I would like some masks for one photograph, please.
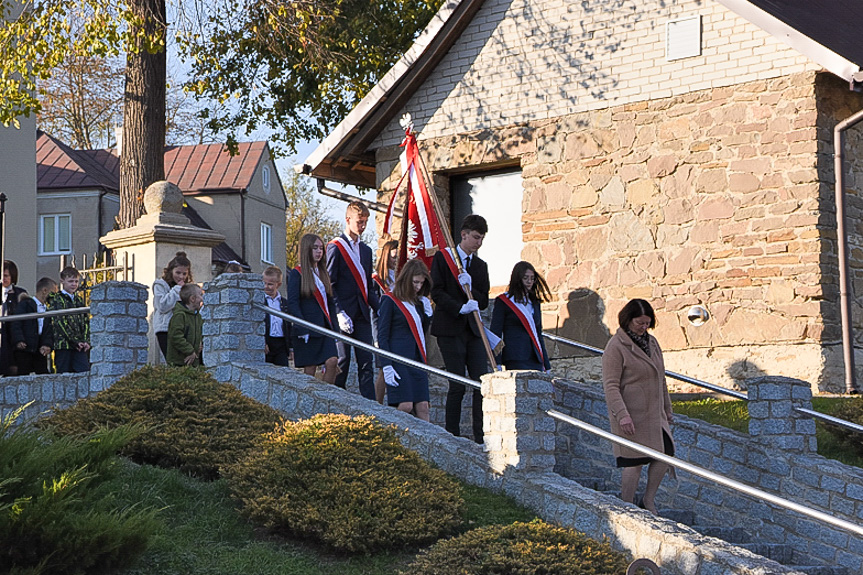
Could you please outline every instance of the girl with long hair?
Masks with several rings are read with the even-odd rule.
[[[287,299],[288,310],[290,314],[330,330],[335,330],[336,312],[333,302],[330,279],[326,268],[325,245],[322,239],[314,234],[305,234],[300,241],[298,258],[300,265],[290,271],[288,278]],[[326,383],[334,383],[338,371],[335,341],[331,338],[311,331],[295,324],[292,328],[292,345],[294,352],[294,363],[296,367],[302,367],[307,375],[315,375],[318,366],[322,366],[322,380]]]
[[[191,263],[185,252],[179,251],[163,270],[163,276],[155,281],[152,287],[154,300],[153,324],[155,333],[163,358],[167,358],[168,327],[173,314],[174,307],[180,300],[180,290],[185,284],[194,283],[191,268]]]
[[[491,331],[503,339],[504,347],[501,356],[501,362],[507,370],[526,370],[549,371],[551,367],[542,334],[542,324],[541,303],[549,300],[550,292],[547,283],[530,262],[520,261],[514,266],[507,291],[496,298],[492,315]]]
[[[428,296],[431,291],[431,277],[427,267],[419,258],[407,262],[399,272],[393,291],[381,300],[378,327],[378,341],[380,348],[426,364],[426,344],[425,333],[431,321],[432,309]],[[414,412],[418,418],[429,421],[429,390],[428,373],[381,357],[386,385],[388,404],[406,412]]]
[[[374,288],[378,293],[378,300],[393,290],[395,285],[398,261],[398,250],[399,244],[398,240],[389,240],[382,246],[378,255],[378,259],[376,267],[376,271],[372,274],[372,278],[375,282]],[[375,381],[375,393],[378,403],[383,404],[385,399],[386,387],[382,368],[379,371]],[[373,312],[375,316],[375,320],[376,332],[378,323],[377,312]]]

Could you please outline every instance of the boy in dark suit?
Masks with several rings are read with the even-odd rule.
[[[430,333],[435,336],[443,358],[446,370],[457,375],[464,375],[466,368],[470,378],[479,381],[481,375],[490,372],[480,326],[474,319],[473,312],[484,309],[488,306],[490,284],[487,264],[476,255],[488,230],[487,223],[483,217],[473,214],[464,219],[460,232],[461,240],[455,250],[465,271],[459,274],[449,265],[443,252],[435,253],[431,267],[432,288],[431,295],[436,304]],[[450,380],[446,401],[445,420],[445,429],[456,436],[460,436],[460,426],[462,403],[466,386]],[[482,415],[482,397],[479,389],[474,389],[472,410],[474,439],[478,444],[483,442]],[[467,285],[473,297],[469,300],[461,285]]]
[[[341,331],[364,343],[374,344],[370,311],[379,309],[377,291],[372,288],[372,249],[359,239],[365,230],[369,217],[369,210],[362,202],[354,201],[346,207],[346,232],[327,245],[327,269],[333,290],[333,302],[337,312],[337,321]],[[359,390],[363,397],[375,400],[373,355],[369,351],[355,349]],[[345,389],[351,358],[351,347],[337,341],[339,375],[335,378],[335,385]]]
[[[11,322],[11,337],[19,375],[27,375],[31,373],[40,374],[49,373],[48,363],[53,347],[53,338],[50,318],[40,318],[36,319]],[[19,314],[42,313],[47,310],[47,301],[48,295],[56,291],[57,284],[52,278],[44,277],[37,282],[35,296],[32,298],[25,293],[21,294],[14,313]]]
[[[265,362],[281,366],[288,366],[290,351],[291,324],[275,316],[267,314],[265,320],[266,324],[265,341]],[[264,270],[262,276],[264,287],[266,305],[275,310],[288,313],[287,299],[281,296],[279,289],[282,284],[283,275],[281,269],[273,265]]]

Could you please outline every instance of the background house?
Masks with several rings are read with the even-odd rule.
[[[521,246],[499,250],[491,231],[480,253],[500,279],[518,258],[532,261],[551,284],[555,300],[544,306],[544,325],[561,334],[602,348],[617,326],[616,313],[630,297],[650,299],[658,311],[657,337],[664,346],[668,368],[728,386],[764,372],[803,378],[820,390],[844,391],[838,297],[832,135],[836,123],[863,108],[863,97],[848,88],[863,61],[854,24],[857,11],[849,2],[709,0],[579,3],[562,0],[454,0],[446,3],[409,51],[306,161],[305,172],[317,178],[378,188],[380,201],[387,201],[399,178],[400,116],[412,114],[426,162],[453,224],[471,210],[486,216],[492,230],[516,236]],[[848,132],[849,217],[860,222],[861,137],[858,129]],[[863,230],[857,225],[850,236],[855,292],[863,294]],[[688,323],[685,311],[693,304],[705,304],[713,318],[700,328]],[[856,334],[863,335],[859,302],[854,304]],[[557,366],[564,370],[569,349],[559,348]]]
[[[167,147],[165,153],[166,179],[178,184],[185,194],[187,203],[184,213],[196,227],[216,230],[226,236],[226,241],[213,249],[213,273],[218,273],[228,261],[236,260],[252,271],[259,272],[269,265],[285,266],[284,240],[286,198],[266,142],[239,143],[239,155],[231,156],[225,147],[217,144]],[[39,132],[37,151],[40,245],[39,252],[39,275],[58,276],[60,255],[92,255],[101,250],[99,238],[113,228],[119,211],[119,160],[115,150],[73,150],[49,135]],[[209,269],[207,274],[196,274],[197,280],[206,281],[212,276]]]

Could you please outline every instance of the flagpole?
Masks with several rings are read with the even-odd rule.
[[[429,175],[422,156],[417,145],[417,156],[419,160],[421,176],[424,180],[438,220],[443,229],[445,239],[452,238],[451,231],[447,220],[443,216],[443,211],[438,201],[435,191],[434,185]],[[486,351],[488,360],[492,370],[497,372],[498,368],[494,357],[494,353],[486,335],[485,327],[480,316],[479,311],[473,311],[472,315],[478,327],[478,330]],[[460,274],[465,272],[463,265],[460,257],[454,257],[453,259],[457,265]],[[470,288],[464,284],[460,285],[470,301],[473,298]],[[407,206],[405,206],[405,214],[407,214]],[[406,129],[412,134],[409,128]]]

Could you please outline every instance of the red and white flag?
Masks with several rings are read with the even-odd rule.
[[[448,244],[437,217],[426,185],[421,173],[418,145],[414,133],[408,127],[405,139],[401,145],[405,149],[400,158],[403,175],[391,199],[383,226],[383,235],[392,234],[394,218],[395,203],[404,185],[407,194],[400,243],[400,267],[406,260],[420,257],[429,267],[434,253]]]

